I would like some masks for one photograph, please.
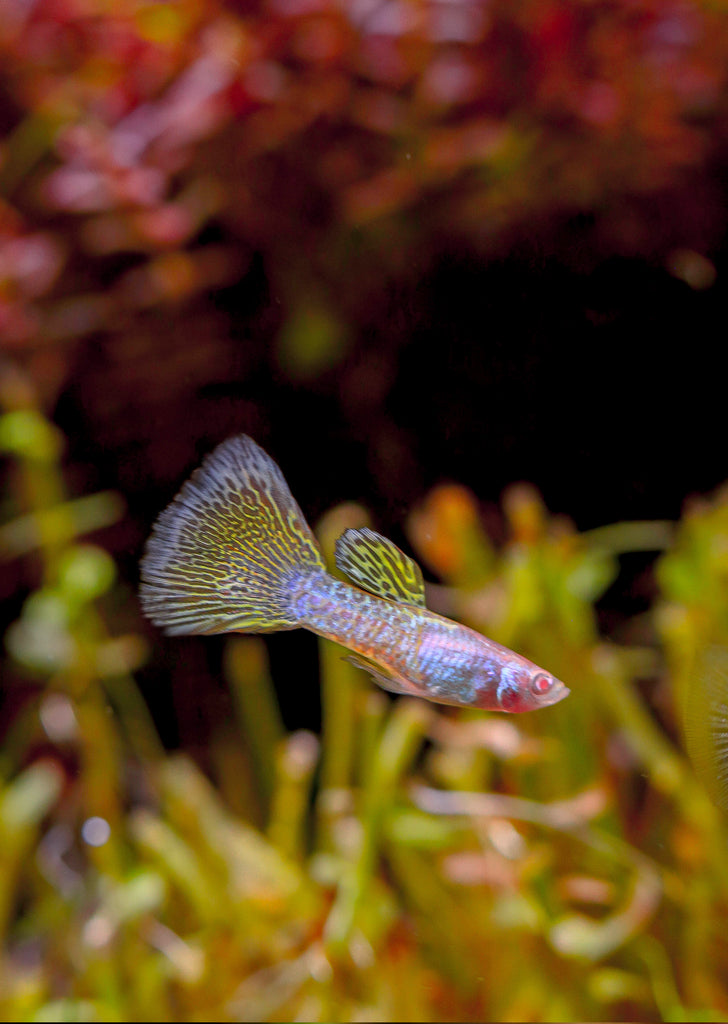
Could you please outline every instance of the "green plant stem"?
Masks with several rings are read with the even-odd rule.
[[[340,954],[350,938],[355,927],[359,908],[365,899],[378,851],[383,817],[395,798],[397,785],[416,753],[426,733],[433,712],[421,701],[399,701],[394,707],[374,753],[366,775],[362,797],[361,820],[362,834],[357,857],[343,877],[339,890],[326,923],[324,935],[327,946],[333,955]]]
[[[310,732],[300,730],[289,737],[280,745],[277,761],[277,784],[272,802],[270,820],[267,832],[270,840],[283,854],[299,861],[303,860],[306,843],[306,823],[312,778],[318,757],[319,745],[317,738]]]
[[[269,670],[266,649],[262,640],[252,637],[233,637],[226,644],[224,658],[224,670],[230,686],[243,739],[248,748],[261,804],[264,809],[264,819],[268,818],[276,784],[276,752],[285,734],[277,699]]]
[[[339,645],[323,639],[318,642],[321,674],[322,724],[322,747],[321,786],[322,790],[342,789],[351,785],[357,723],[356,711],[358,694],[361,690],[362,672],[344,660],[345,650]]]

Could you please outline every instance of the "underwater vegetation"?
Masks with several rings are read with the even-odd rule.
[[[728,1014],[725,865],[728,824],[700,781],[715,778],[715,767],[696,777],[680,740],[679,712],[685,702],[707,710],[715,668],[705,653],[727,645],[728,492],[692,501],[679,523],[621,523],[579,534],[564,517],[551,517],[534,491],[521,484],[502,498],[506,541],[496,546],[484,528],[474,495],[457,485],[440,486],[409,515],[411,548],[440,583],[429,587],[432,606],[552,667],[571,687],[569,699],[533,714],[508,716],[383,695],[327,640],[320,640],[323,734],[284,730],[261,638],[237,636],[226,641],[223,673],[236,713],[211,739],[205,769],[188,754],[164,752],[133,676],[149,654],[134,596],[118,583],[113,559],[83,535],[125,514],[119,498],[109,492],[71,500],[62,471],[63,439],[20,390],[6,391],[0,445],[11,474],[13,515],[0,526],[1,558],[38,560],[40,580],[6,633],[5,700],[20,688],[2,747],[0,922],[3,932],[0,1002],[2,1019],[144,1020],[658,1020],[725,1019]],[[625,642],[600,637],[593,605],[618,573],[620,552],[660,549],[652,608],[625,626]],[[352,505],[335,508],[318,523],[316,534],[329,564],[342,526],[362,525],[366,512]]]
[[[0,11],[0,329],[17,354],[24,350],[49,401],[58,394],[59,370],[85,341],[108,331],[114,366],[158,362],[161,349],[173,363],[164,391],[175,397],[186,374],[226,363],[207,294],[236,285],[261,253],[284,320],[275,330],[278,355],[304,381],[338,363],[351,344],[351,324],[368,318],[386,276],[422,274],[453,249],[501,258],[526,238],[545,236],[551,247],[583,270],[613,253],[651,258],[696,289],[710,287],[716,271],[707,255],[725,232],[724,172],[728,118],[728,29],[721,5],[701,0],[664,4],[649,0],[614,0],[610,3],[494,0],[459,4],[405,0],[344,4],[331,0],[178,0],[173,4],[134,0],[3,0]],[[131,404],[147,417],[152,399],[136,368],[119,382]],[[183,359],[177,350],[177,338],[196,326],[197,346]],[[139,324],[133,345],[124,332],[131,317]]]
[[[452,4],[433,0],[1,0],[0,5],[0,603],[0,1019],[105,1021],[728,1020],[726,712],[728,629],[728,489],[688,500],[678,521],[618,522],[582,532],[546,504],[586,521],[547,489],[558,469],[594,496],[591,523],[634,517],[622,502],[636,477],[644,495],[707,453],[710,481],[722,480],[722,377],[712,371],[727,254],[728,19],[712,0],[491,0]],[[317,555],[337,584],[336,540],[383,529],[362,504],[326,505],[349,495],[390,513],[403,549],[424,567],[427,608],[541,665],[571,690],[567,700],[518,716],[382,693],[330,638],[319,638],[316,685],[301,664],[275,662],[286,636],[164,637],[141,614],[137,571],[144,535],[202,454],[241,429],[264,441],[298,491],[305,454]],[[612,619],[603,612],[629,561],[645,556],[637,601]],[[542,487],[511,486],[489,507],[511,474],[516,429],[535,453],[524,476]],[[289,727],[291,705],[319,705],[321,730]],[[605,444],[589,449],[590,417],[605,425]],[[666,376],[672,331],[681,357]],[[438,485],[433,471],[471,484]],[[513,253],[516,269],[492,274]]]

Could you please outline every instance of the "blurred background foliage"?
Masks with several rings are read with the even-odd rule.
[[[723,483],[725,381],[718,362],[728,199],[728,26],[723,2],[644,0],[268,0],[2,0],[0,17],[0,579],[3,626],[0,749],[0,1017],[10,1020],[728,1020],[725,820],[692,770],[683,739],[700,762],[701,678],[721,676],[728,637],[728,498]],[[342,529],[372,521],[414,552],[427,570],[430,605],[523,652],[568,682],[570,699],[542,713],[516,717],[459,712],[383,695],[329,645],[301,635],[165,640],[140,619],[137,564],[151,521],[206,450],[236,430],[250,431],[280,462],[329,557]]]

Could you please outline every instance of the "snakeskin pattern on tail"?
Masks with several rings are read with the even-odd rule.
[[[312,570],[324,570],[324,564],[314,537],[277,466],[251,438],[242,435],[231,438],[209,455],[166,510],[160,516],[151,535],[141,567],[143,608],[148,617],[170,634],[213,633],[228,631],[263,632],[295,628],[298,624],[289,607],[292,584]]]

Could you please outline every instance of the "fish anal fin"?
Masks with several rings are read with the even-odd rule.
[[[373,679],[375,683],[384,689],[394,694],[413,696],[412,690],[407,689],[400,683],[387,673],[385,669],[368,659],[360,655],[352,654],[344,658],[344,660],[368,673]]]
[[[335,558],[338,567],[352,582],[376,596],[420,607],[425,607],[425,595],[424,582],[421,570],[417,563],[403,552],[391,541],[365,526],[360,529],[347,529],[336,542]]]

